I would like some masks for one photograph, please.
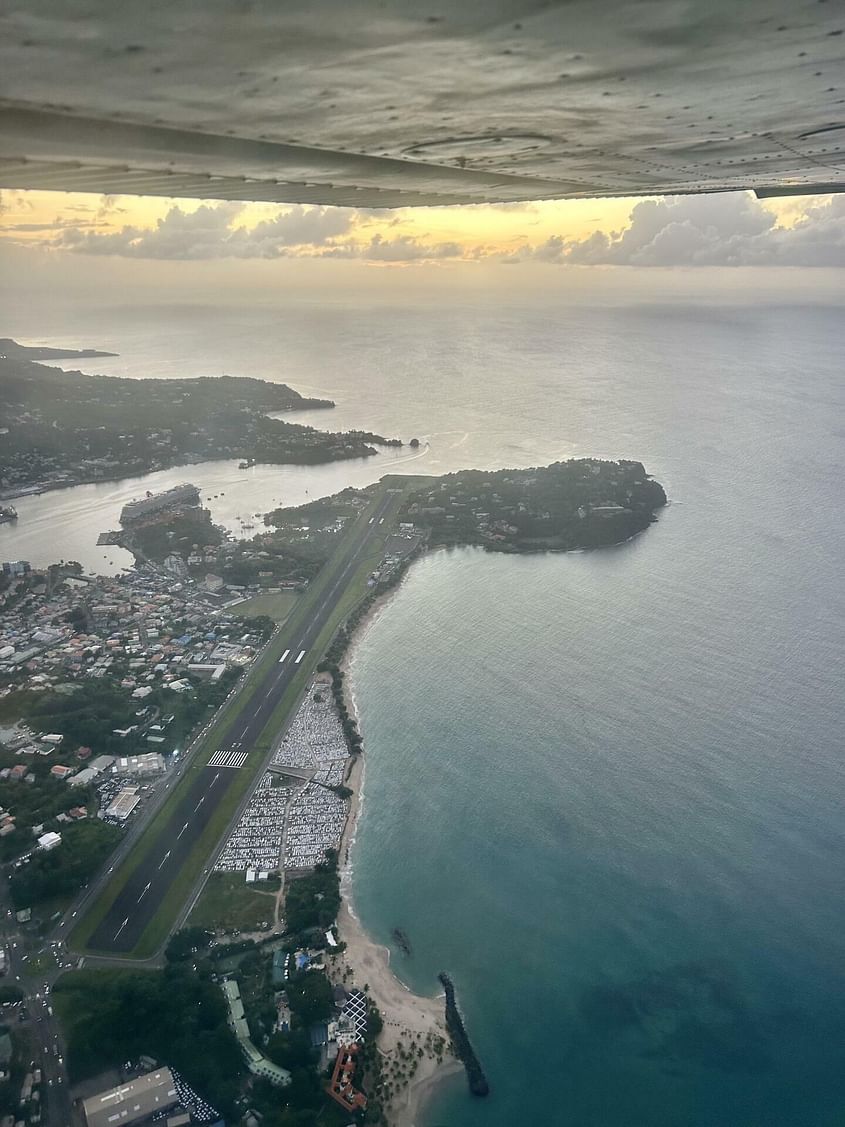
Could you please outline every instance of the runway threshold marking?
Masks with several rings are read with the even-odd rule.
[[[226,750],[221,750],[214,753],[207,765],[208,767],[241,768],[248,758],[248,752],[244,751]],[[219,776],[219,771],[215,775],[212,784]]]
[[[224,752],[217,752],[209,762],[207,766],[217,766],[240,767],[247,758],[247,753],[232,750]],[[114,936],[115,941],[130,921],[128,916],[120,926]],[[294,664],[300,664],[307,651],[303,648],[295,659]],[[282,663],[290,656],[291,650],[287,648],[279,659],[278,664]],[[185,822],[176,839],[179,840],[189,827],[189,822]],[[170,856],[172,851],[168,851],[162,859],[158,868],[161,869]],[[151,886],[151,882],[146,885],[139,898],[138,903],[144,897]],[[203,803],[205,796],[203,796],[195,808],[195,813]],[[240,736],[245,736],[249,725],[247,724]],[[320,611],[324,608],[329,599],[325,599]],[[376,518],[372,517],[368,523],[373,524]],[[384,524],[384,517],[379,519],[379,524]],[[219,777],[219,771],[215,776],[213,782]]]

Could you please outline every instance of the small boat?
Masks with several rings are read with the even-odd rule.
[[[12,506],[2,506],[0,509],[0,523],[15,522],[18,518],[18,514],[16,509]]]

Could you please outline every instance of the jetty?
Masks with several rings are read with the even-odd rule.
[[[483,1097],[489,1095],[489,1085],[480,1063],[473,1049],[465,1029],[462,1017],[456,1003],[454,986],[450,978],[445,972],[441,972],[438,977],[444,988],[446,1003],[446,1026],[451,1038],[456,1055],[464,1066],[468,1079],[470,1091],[474,1096]]]

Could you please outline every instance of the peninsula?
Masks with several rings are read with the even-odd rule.
[[[57,1019],[45,1009],[45,1037],[56,1049],[40,1055],[55,1123],[61,1123],[65,1049],[73,1084],[110,1068],[121,1085],[148,1082],[155,1066],[178,1073],[182,1106],[205,1107],[240,1123],[246,1105],[275,1127],[357,1122],[410,1127],[430,1089],[447,1070],[465,1069],[472,1093],[486,1095],[488,1082],[472,1048],[447,974],[440,979],[446,996],[418,997],[391,972],[390,952],[366,934],[349,906],[349,865],[367,753],[348,684],[347,652],[363,624],[423,551],[462,544],[511,553],[597,548],[621,543],[647,528],[667,497],[640,462],[576,459],[530,470],[464,471],[437,478],[388,474],[377,484],[268,514],[253,540],[229,544],[200,509],[187,503],[165,517],[132,508],[126,519],[139,563],[124,577],[83,577],[72,563],[39,573],[24,566],[0,578],[0,690],[3,694],[0,768],[4,821],[0,858],[13,866],[8,910],[19,911],[12,965],[30,996],[52,990]],[[398,958],[414,960],[414,938],[398,927],[392,932]],[[34,960],[50,938],[51,962]]]
[[[0,430],[3,440],[0,462],[0,497],[6,498],[93,481],[107,481],[206,460],[242,459],[245,464],[312,464],[377,455],[377,446],[402,446],[401,441],[365,431],[327,432],[272,417],[271,413],[334,408],[333,401],[305,398],[285,384],[231,376],[176,379],[135,379],[92,375],[45,366],[36,359],[108,355],[91,350],[29,349],[9,340],[0,340]]]
[[[410,494],[402,510],[401,522],[426,526],[432,545],[480,545],[490,550],[514,552],[556,551],[603,547],[621,543],[647,528],[667,499],[663,487],[647,474],[641,462],[626,460],[573,459],[543,467],[524,470],[507,469],[490,472],[467,470],[432,479]]]

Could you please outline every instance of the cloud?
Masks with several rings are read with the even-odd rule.
[[[347,209],[295,206],[251,228],[235,224],[245,206],[239,203],[204,204],[190,213],[175,205],[151,230],[128,225],[112,233],[90,232],[77,225],[63,232],[53,243],[56,248],[87,254],[114,255],[150,259],[193,260],[221,258],[277,258],[286,255],[290,248],[305,246],[313,247],[326,245],[334,238],[350,231],[355,214]]]
[[[532,257],[547,261],[582,265],[675,266],[845,266],[845,196],[835,196],[811,206],[792,227],[779,227],[775,215],[749,193],[682,197],[642,201],[633,207],[630,226],[621,232],[608,233],[599,230],[580,240],[566,240],[556,235],[532,250]]]
[[[76,229],[79,225],[77,221],[58,218],[51,222],[37,223],[20,223],[4,225],[4,231],[9,232],[28,233],[48,231],[55,231],[70,228]],[[84,224],[85,228],[101,227],[106,223],[91,221]]]
[[[280,258],[287,255],[361,259],[380,262],[406,262],[462,257],[463,249],[457,242],[426,243],[407,234],[388,237],[378,232],[365,240],[355,239],[356,231],[367,226],[373,217],[371,212],[359,213],[351,209],[293,206],[249,228],[237,222],[245,207],[241,203],[203,205],[190,213],[174,205],[152,230],[126,225],[114,232],[91,231],[81,224],[71,224],[51,243],[54,248],[92,255],[114,255],[134,258],[179,260]],[[396,225],[393,217],[387,226]]]
[[[278,209],[271,217],[249,226],[247,205],[231,202],[207,203],[188,211],[175,204],[152,228],[129,224],[114,226],[120,210],[113,197],[105,197],[91,222],[58,217],[50,224],[7,224],[7,237],[13,242],[16,234],[44,232],[48,236],[42,244],[65,252],[153,260],[181,260],[313,258],[348,259],[387,264],[418,263],[458,260],[507,264],[526,263],[648,267],[749,266],[845,266],[845,196],[822,197],[789,213],[782,226],[775,213],[747,192],[641,200],[631,208],[629,222],[617,230],[596,229],[581,238],[562,233],[526,236],[523,223],[498,243],[439,241],[425,233],[425,210],[411,234],[398,225],[411,222],[407,216],[381,210],[294,205]],[[518,215],[531,205],[516,205],[509,209]]]
[[[356,248],[355,257],[360,257],[371,261],[394,262],[401,262],[462,257],[463,251],[457,242],[446,242],[432,245],[426,244],[411,236],[399,235],[391,239],[385,239],[379,234],[375,234],[366,246]]]

